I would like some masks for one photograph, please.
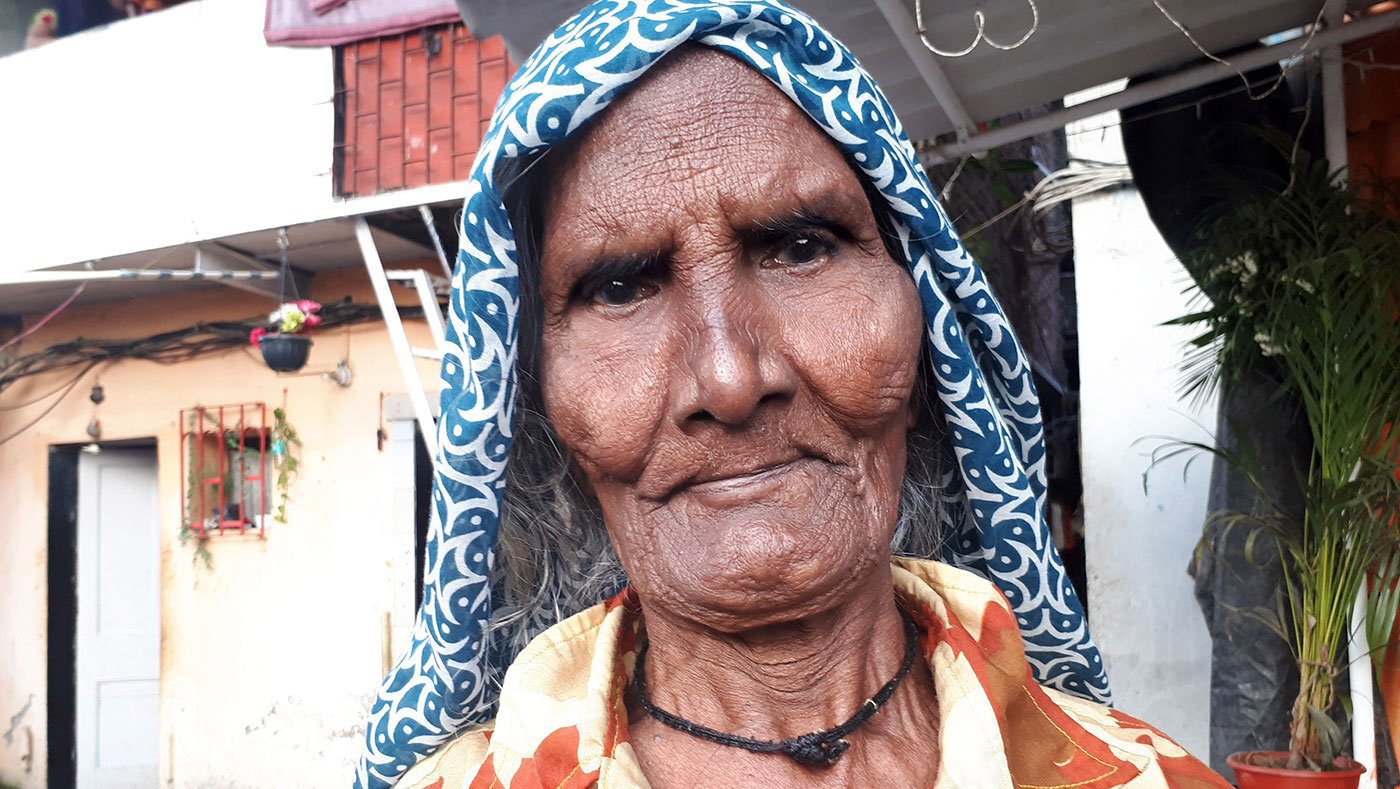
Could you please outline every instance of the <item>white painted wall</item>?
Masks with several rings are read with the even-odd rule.
[[[1210,643],[1186,570],[1206,515],[1210,464],[1197,462],[1184,478],[1180,464],[1157,467],[1144,493],[1142,474],[1148,468],[1153,435],[1204,440],[1214,430],[1215,402],[1204,402],[1194,409],[1179,397],[1177,366],[1190,331],[1160,325],[1187,312],[1187,275],[1155,228],[1137,191],[1129,189],[1083,197],[1073,202],[1081,384],[1081,432],[1090,624],[1103,655],[1117,706],[1165,731],[1200,758],[1208,758]],[[1126,161],[1116,112],[1083,121],[1068,128],[1070,157],[1121,163]]]
[[[245,0],[203,0],[58,40],[43,47],[0,58],[0,104],[9,118],[0,127],[0,173],[9,206],[7,219],[27,232],[0,235],[0,275],[277,225],[301,206],[330,201],[334,119],[331,49],[268,48],[262,38],[264,4]]]
[[[460,183],[342,201],[333,197],[334,66],[332,49],[268,47],[262,37],[265,3],[257,0],[202,0],[61,39],[49,45],[0,58],[0,229],[0,276],[351,214],[460,198],[465,191]]]

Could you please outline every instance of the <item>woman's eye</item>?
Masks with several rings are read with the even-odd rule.
[[[636,281],[624,279],[612,279],[602,283],[595,289],[592,299],[594,303],[602,306],[615,308],[628,306],[651,294],[655,288]]]
[[[825,234],[813,231],[797,233],[781,242],[774,250],[771,260],[772,264],[779,267],[800,267],[814,264],[834,254],[836,247],[834,240]]]

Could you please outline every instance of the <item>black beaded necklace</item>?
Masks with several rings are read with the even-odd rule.
[[[650,641],[643,644],[638,653],[633,678],[633,689],[646,712],[665,725],[682,732],[723,745],[740,748],[757,753],[781,753],[802,765],[823,767],[833,765],[850,746],[845,738],[866,722],[888,702],[912,667],[916,657],[918,631],[912,619],[902,611],[907,639],[906,652],[898,672],[873,696],[866,700],[850,719],[835,727],[778,741],[759,740],[720,732],[689,721],[659,708],[650,700],[645,679],[645,661]]]

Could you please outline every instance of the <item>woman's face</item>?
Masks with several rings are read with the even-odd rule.
[[[887,565],[902,479],[923,319],[914,284],[886,250],[860,182],[826,135],[761,75],[712,50],[685,50],[669,58],[613,106],[570,149],[562,149],[545,216],[541,279],[544,319],[542,381],[547,413],[600,503],[611,538],[634,586],[646,603],[722,630],[735,631],[822,612],[850,597]]]

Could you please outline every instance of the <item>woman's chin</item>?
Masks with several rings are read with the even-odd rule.
[[[718,630],[730,632],[759,628],[822,614],[859,597],[877,572],[888,572],[887,552],[879,546],[836,543],[805,534],[806,527],[780,523],[747,521],[731,539],[720,539],[697,560],[668,572],[669,579],[658,578],[669,608],[676,608],[688,618]]]
[[[806,459],[747,479],[691,487],[670,499],[661,509],[647,512],[647,527],[630,532],[647,536],[644,540],[620,540],[623,560],[638,593],[693,621],[730,633],[821,614],[859,596],[880,571],[888,573],[889,544],[896,515],[877,505],[883,499],[831,463]],[[634,546],[646,548],[637,555],[628,556]]]

